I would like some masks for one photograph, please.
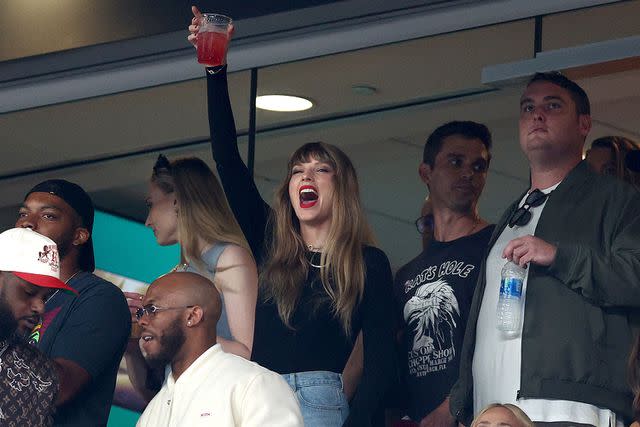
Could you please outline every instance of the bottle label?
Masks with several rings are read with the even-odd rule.
[[[503,278],[501,281],[500,291],[500,295],[520,298],[522,291],[523,280],[518,278],[512,277],[507,278]]]

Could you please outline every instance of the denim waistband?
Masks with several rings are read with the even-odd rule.
[[[280,375],[288,382],[290,386],[294,388],[318,385],[333,385],[337,387],[341,390],[343,389],[342,375],[334,372],[326,371],[306,371],[308,372],[303,372]]]

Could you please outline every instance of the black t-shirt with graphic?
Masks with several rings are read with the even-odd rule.
[[[443,402],[458,377],[459,359],[469,311],[481,264],[494,226],[491,225],[474,234],[449,242],[431,241],[427,249],[397,272],[394,283],[394,296],[402,327],[404,331],[401,363],[408,395],[407,410],[412,419],[419,421]]]
[[[53,425],[53,415],[55,411],[55,401],[59,388],[58,378],[52,361],[48,359],[36,349],[23,342],[15,340],[11,341],[0,341],[0,426],[15,427],[47,427]]]

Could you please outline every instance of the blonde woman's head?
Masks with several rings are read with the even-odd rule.
[[[510,404],[491,404],[481,411],[472,422],[471,427],[534,427],[534,425],[530,418],[517,406]]]
[[[167,158],[161,155],[154,166],[150,182],[147,203],[150,211],[145,224],[153,229],[157,240],[160,245],[180,243],[184,256],[189,260],[198,263],[203,245],[219,242],[233,243],[248,249],[248,245],[240,228],[228,204],[220,183],[206,163],[200,159],[194,157],[177,159],[169,162]]]

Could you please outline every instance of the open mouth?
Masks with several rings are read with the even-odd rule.
[[[150,342],[150,341],[154,340],[154,336],[152,334],[145,332],[143,332],[140,337],[140,343],[143,345]]]
[[[308,185],[304,185],[299,189],[300,207],[303,208],[310,208],[316,205],[318,201],[318,194],[316,188]]]

